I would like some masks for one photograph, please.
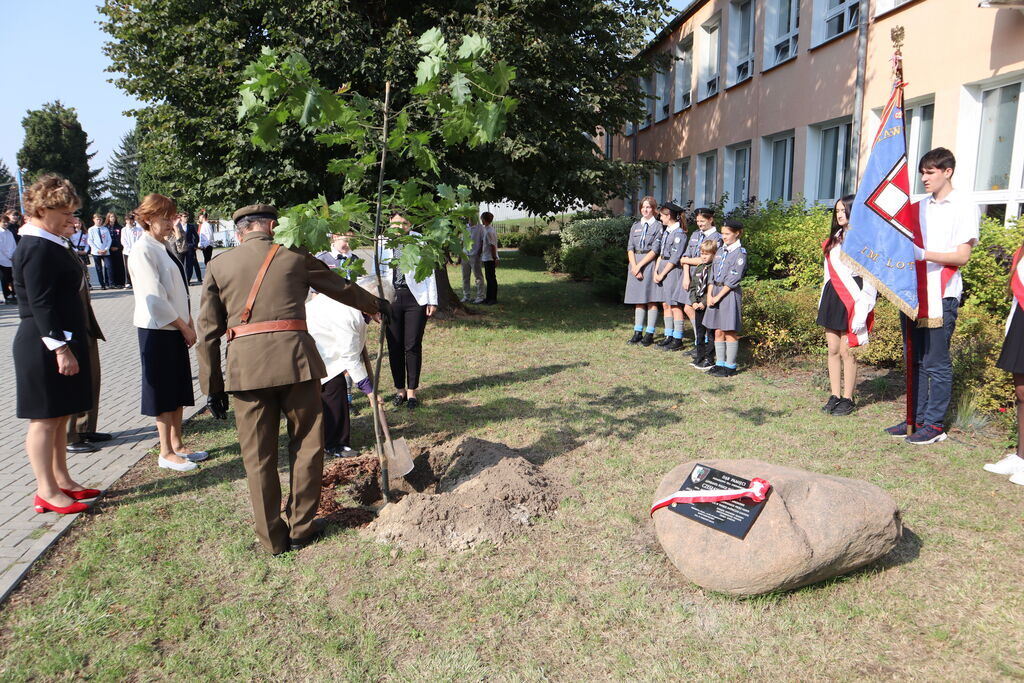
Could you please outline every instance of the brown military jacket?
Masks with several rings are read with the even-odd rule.
[[[240,245],[211,259],[205,276],[198,322],[198,351],[200,388],[208,395],[224,391],[245,391],[291,384],[326,377],[326,369],[312,337],[305,331],[279,331],[238,337],[228,345],[226,382],[221,369],[221,339],[228,328],[238,326],[251,288],[272,244],[271,235],[255,230],[244,235]],[[318,292],[369,314],[378,313],[377,299],[359,286],[339,276],[305,250],[281,248],[272,261],[252,309],[250,323],[298,319],[305,320],[305,303],[311,287]]]
[[[88,333],[93,339],[106,341],[94,313],[92,306],[88,288],[86,285],[89,279],[89,273],[87,268],[81,261],[80,257],[73,250],[69,248],[76,261],[82,264],[84,279],[79,291],[79,295],[86,313],[86,328]]]

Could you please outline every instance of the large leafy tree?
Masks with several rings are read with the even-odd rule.
[[[318,81],[333,89],[345,86],[370,98],[381,100],[385,81],[391,80],[398,94],[412,91],[419,57],[414,39],[436,24],[451,38],[480,33],[519,74],[510,94],[520,101],[503,138],[486,146],[452,145],[437,159],[446,183],[467,185],[476,200],[510,198],[534,212],[555,211],[578,199],[598,203],[609,194],[621,191],[631,176],[625,164],[605,159],[586,136],[606,125],[616,129],[640,115],[643,98],[635,83],[648,66],[632,57],[665,16],[666,0],[500,0],[488,3],[450,0],[344,2],[340,0],[224,0],[218,3],[186,3],[175,0],[107,0],[99,9],[106,17],[101,26],[113,38],[106,47],[118,85],[147,104],[136,114],[142,131],[140,179],[146,190],[166,191],[186,204],[228,207],[260,199],[294,205],[320,192],[333,197],[342,191],[341,177],[324,173],[332,154],[299,126],[282,126],[280,143],[271,151],[256,149],[236,119],[237,94],[246,65],[259,57],[263,47],[305,54]]]
[[[89,215],[95,207],[95,200],[102,191],[102,184],[95,181],[102,169],[92,170],[89,165],[96,153],[87,151],[91,143],[81,125],[74,108],[65,107],[60,101],[44,104],[42,109],[28,111],[22,122],[25,133],[23,145],[17,156],[17,163],[25,173],[24,182],[31,183],[39,176],[46,173],[58,173],[72,182],[83,202],[82,215]]]
[[[109,160],[107,172],[104,181],[104,186],[109,195],[107,202],[110,209],[120,214],[126,213],[138,206],[141,198],[140,194],[138,140],[138,134],[137,129],[133,129],[122,137],[120,144]]]

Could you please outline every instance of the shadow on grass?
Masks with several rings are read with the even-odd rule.
[[[856,389],[856,398],[859,408],[875,403],[884,403],[894,400],[905,393],[905,377],[902,371],[891,369],[880,370],[859,382]]]
[[[541,367],[518,370],[472,378],[456,383],[443,384],[432,386],[429,391],[430,398],[442,398],[451,394],[459,394],[469,391],[542,379],[563,372],[561,371],[590,366],[589,362],[582,362],[550,365]]]

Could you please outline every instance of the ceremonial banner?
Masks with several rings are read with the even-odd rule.
[[[915,260],[915,246],[923,248],[918,207],[911,203],[909,174],[913,169],[908,168],[906,133],[903,116],[903,82],[897,82],[882,114],[880,127],[874,139],[851,213],[849,228],[844,238],[841,258],[852,270],[873,284],[881,294],[922,327],[940,327],[942,323],[942,309],[933,311],[928,310],[926,262]]]

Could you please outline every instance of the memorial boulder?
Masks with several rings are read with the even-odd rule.
[[[690,580],[705,589],[736,595],[754,595],[773,591],[793,589],[838,576],[870,564],[893,550],[903,533],[900,512],[892,497],[875,485],[859,480],[826,475],[750,460],[700,460],[699,464],[747,479],[760,478],[770,483],[771,489],[759,515],[743,538],[738,538],[684,516],[666,506],[653,513],[657,538],[677,569]],[[655,501],[671,496],[687,481],[699,461],[692,461],[675,467],[662,481],[655,495]]]

